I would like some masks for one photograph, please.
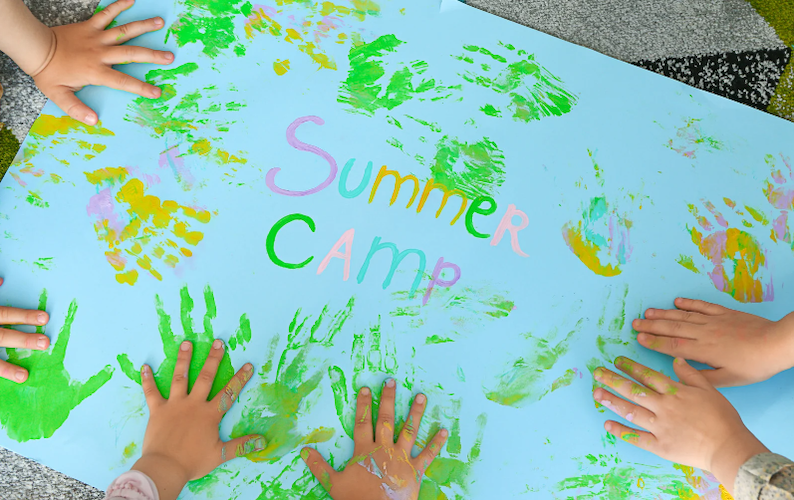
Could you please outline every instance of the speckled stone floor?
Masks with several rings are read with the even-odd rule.
[[[589,48],[794,121],[794,63],[790,60],[794,45],[794,0],[570,0],[467,0],[470,5]],[[0,500],[77,499],[102,499],[102,492],[0,447]],[[0,178],[46,100],[33,84],[6,56],[0,54],[0,82],[5,88],[0,104],[0,140]],[[24,0],[38,17],[50,26],[85,20],[93,12],[99,0]]]

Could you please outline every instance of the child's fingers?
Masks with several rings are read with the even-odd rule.
[[[212,345],[210,351],[198,376],[193,386],[190,394],[203,400],[207,400],[209,394],[215,379],[219,366],[224,354],[224,345],[222,340],[216,338]]]
[[[382,391],[379,407],[379,413],[376,427],[375,442],[390,446],[394,444],[395,401],[396,383],[394,379],[388,379],[385,384]]]
[[[639,426],[652,431],[652,425],[655,420],[655,414],[652,412],[640,406],[636,405],[616,396],[608,391],[600,388],[595,390],[593,394],[594,400],[606,407],[618,415]]]
[[[34,334],[7,329],[0,328],[0,347],[29,349],[38,350],[45,350],[50,344],[49,338],[41,334]]]
[[[86,105],[76,96],[72,90],[64,87],[60,87],[50,91],[45,91],[45,93],[52,101],[56,105],[70,117],[87,125],[92,126],[98,124],[98,118],[95,112],[91,108]]]
[[[684,339],[698,339],[700,330],[698,324],[678,321],[650,319],[635,319],[632,323],[632,327],[639,332],[652,334],[669,337],[674,337]]]
[[[103,57],[104,64],[152,63],[155,64],[170,64],[174,59],[173,53],[166,51],[162,51],[130,45],[124,46],[108,47]]]
[[[28,371],[21,367],[9,363],[3,360],[0,360],[0,377],[16,383],[24,383],[28,378]]]
[[[151,409],[156,405],[158,405],[165,401],[160,392],[155,382],[151,368],[147,365],[143,365],[141,372],[141,383],[147,405]]]
[[[628,427],[619,423],[612,421],[607,421],[604,426],[605,430],[614,436],[645,450],[655,453],[657,441],[656,437],[651,433]]]
[[[187,397],[189,373],[192,355],[192,343],[189,341],[183,341],[180,346],[178,353],[173,375],[170,393],[170,399]]]
[[[242,390],[251,378],[253,374],[253,367],[250,363],[246,363],[234,376],[226,385],[223,390],[216,395],[212,402],[216,407],[221,417],[226,414],[237,399]]]
[[[415,468],[420,475],[424,474],[426,470],[435,459],[445,444],[448,437],[448,430],[442,429],[435,435],[431,441],[419,454],[414,460],[414,464]]]
[[[238,457],[242,457],[246,455],[264,450],[266,446],[266,441],[263,435],[250,435],[238,438],[222,444],[221,452],[221,464]]]
[[[682,358],[677,358],[674,360],[673,367],[675,372],[681,382],[691,387],[697,387],[705,389],[713,389],[713,385],[705,377],[702,372],[701,372],[690,365]]]
[[[369,445],[374,442],[372,419],[372,394],[370,388],[364,387],[358,392],[357,404],[354,427],[354,440],[356,447],[362,444]]]
[[[682,310],[696,312],[708,316],[713,316],[721,314],[729,310],[728,309],[718,305],[704,301],[684,298],[676,298],[674,303],[677,308]]]
[[[619,369],[644,385],[660,394],[671,394],[677,392],[679,385],[668,377],[658,372],[636,362],[628,358],[620,356],[615,361],[615,366]]]
[[[645,347],[652,350],[675,357],[682,357],[697,360],[704,363],[706,360],[698,346],[698,341],[685,338],[670,337],[653,335],[648,333],[638,333],[637,338],[638,342]]]
[[[96,82],[92,82],[92,84],[105,86],[139,95],[143,97],[155,99],[161,97],[161,90],[155,86],[141,81],[127,74],[111,69],[104,70],[100,77]]]
[[[106,44],[122,44],[145,33],[156,31],[160,29],[164,26],[164,20],[160,17],[145,19],[147,20],[136,21],[122,25],[106,30],[103,36]]]
[[[661,320],[698,324],[702,325],[707,323],[707,317],[699,313],[676,309],[669,309],[671,310],[648,308],[645,313],[645,319],[650,320]]]
[[[603,367],[599,367],[594,372],[594,376],[596,380],[613,389],[619,394],[637,404],[647,408],[653,411],[656,407],[659,394],[651,390],[625,378]]]
[[[311,472],[320,483],[326,491],[330,493],[333,487],[333,483],[338,472],[333,469],[316,450],[309,448],[303,448],[301,451],[301,457],[309,468]]]
[[[409,415],[404,424],[397,442],[397,447],[402,449],[410,455],[417,437],[416,435],[421,423],[427,399],[424,394],[418,394],[414,399]]]
[[[134,0],[120,0],[109,5],[91,17],[88,21],[93,27],[100,30],[104,30],[120,13],[130,8],[134,4]]]
[[[48,314],[43,311],[22,309],[10,307],[0,306],[0,325],[45,325],[49,318]]]

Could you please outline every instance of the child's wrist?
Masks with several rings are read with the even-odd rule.
[[[711,466],[709,470],[732,495],[734,489],[734,483],[740,469],[748,460],[757,455],[763,453],[767,453],[770,451],[747,429],[746,434],[731,438],[716,449],[711,461]]]
[[[188,474],[178,462],[163,455],[149,455],[145,454],[133,465],[132,469],[139,471],[147,475],[153,481],[159,492],[160,500],[175,500],[189,480]]]
[[[794,367],[794,313],[792,313],[779,320],[775,325],[777,333],[781,341],[782,370],[786,370]]]

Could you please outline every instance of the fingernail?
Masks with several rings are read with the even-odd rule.
[[[224,345],[222,340],[218,339],[216,339],[213,343],[213,349],[217,350],[222,348],[223,346]]]
[[[246,363],[243,367],[244,370],[247,371],[252,371],[253,369],[253,365],[250,363]]]
[[[166,59],[170,61],[174,60],[174,56],[175,57],[173,53],[166,53],[165,56]]]
[[[445,429],[443,429],[439,431],[439,435],[442,437],[447,437],[448,435],[448,431]]]
[[[47,319],[47,317],[46,313],[40,312],[37,317],[38,323],[42,325],[46,323]]]
[[[602,368],[599,367],[598,369],[597,367],[593,374],[596,379],[600,379],[603,375],[604,372]]]
[[[154,25],[158,27],[159,27],[163,26],[164,22],[163,19],[159,18],[156,18],[154,21]]]
[[[422,394],[420,394],[416,396],[415,401],[418,404],[424,404],[426,401],[426,397]]]
[[[265,441],[263,437],[258,437],[254,440],[253,445],[253,451],[261,451],[265,449],[266,445]]]
[[[150,373],[149,367],[147,365],[143,365],[141,369],[142,376],[145,378],[148,378]]]
[[[43,349],[45,349],[47,346],[47,339],[43,338],[40,338],[37,342],[37,344],[38,348]]]
[[[370,394],[370,390],[368,387],[364,387],[360,390],[360,394],[364,396],[369,396]]]
[[[85,118],[85,122],[90,125],[95,125],[97,122],[97,118],[96,116],[92,114],[88,114]]]
[[[150,95],[155,98],[159,98],[161,95],[161,89],[157,88],[156,88],[151,91]]]
[[[23,382],[26,378],[26,372],[22,370],[17,370],[14,377],[18,382]]]
[[[305,461],[307,461],[309,457],[309,450],[306,448],[305,448],[301,450],[300,454],[301,458]]]
[[[604,427],[607,432],[611,432],[612,430],[612,426],[610,422],[606,422]]]
[[[386,383],[386,386],[390,388],[391,388],[395,387],[396,383],[394,379],[388,379]]]
[[[183,351],[187,351],[190,349],[191,345],[192,344],[188,341],[184,341],[181,345],[180,349]]]

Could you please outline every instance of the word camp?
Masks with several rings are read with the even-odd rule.
[[[434,217],[439,218],[452,195],[461,199],[460,208],[449,225],[454,225],[464,213],[467,231],[476,238],[488,238],[492,236],[479,232],[474,226],[474,215],[489,216],[497,212],[497,202],[491,196],[479,196],[470,203],[465,193],[457,189],[451,189],[431,178],[425,181],[423,190],[418,178],[412,174],[403,176],[396,170],[389,170],[385,164],[377,174],[371,187],[368,202],[372,203],[385,177],[390,175],[395,180],[389,206],[395,203],[405,182],[410,182],[413,188],[406,209],[410,209],[418,197],[416,212],[421,214],[433,189],[439,189],[444,195]],[[316,146],[299,141],[295,134],[300,125],[310,122],[323,126],[324,120],[316,115],[297,118],[286,130],[287,143],[297,150],[315,154],[329,164],[329,173],[325,180],[315,187],[302,191],[287,190],[276,185],[276,177],[281,168],[275,167],[269,170],[266,176],[266,184],[271,191],[284,196],[301,197],[315,194],[329,187],[339,174],[338,192],[343,198],[352,199],[362,195],[369,185],[372,173],[372,162],[368,162],[362,179],[356,188],[348,189],[347,179],[355,163],[355,158],[349,160],[339,173],[336,160],[327,152]],[[402,261],[410,255],[417,255],[419,264],[410,292],[410,297],[414,296],[420,284],[426,268],[426,257],[423,251],[416,249],[399,250],[395,244],[383,241],[379,235],[373,239],[368,253],[356,277],[359,284],[365,279],[372,257],[380,250],[390,250],[392,254],[391,266],[382,285],[384,290],[390,285],[394,274]],[[529,222],[526,214],[511,203],[504,213],[490,242],[491,247],[498,245],[507,231],[510,235],[511,245],[514,252],[523,257],[529,256],[520,249],[518,233],[527,227]],[[309,215],[294,213],[283,217],[272,226],[266,238],[267,253],[273,263],[286,269],[298,269],[306,267],[315,259],[313,255],[298,263],[285,262],[275,253],[275,240],[280,230],[288,224],[299,221],[305,223],[313,233],[317,225]],[[326,268],[333,257],[344,260],[343,280],[348,281],[350,273],[350,266],[355,229],[351,228],[341,236],[322,260],[316,270],[319,276]],[[450,287],[457,283],[461,276],[460,267],[441,256],[437,261],[431,276],[431,280],[421,302],[426,305],[434,286]],[[441,279],[443,271],[448,269],[454,274],[451,280]],[[521,218],[518,225],[513,224],[514,217]]]

